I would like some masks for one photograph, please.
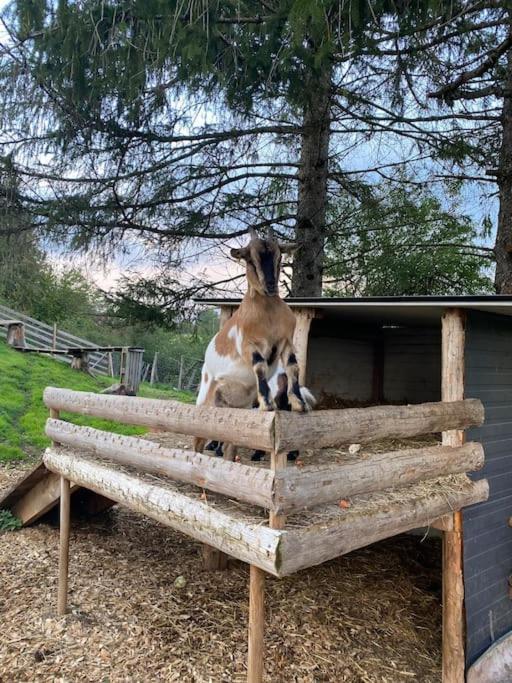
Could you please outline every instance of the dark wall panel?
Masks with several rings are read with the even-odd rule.
[[[467,398],[479,398],[484,403],[486,415],[485,424],[480,428],[468,430],[466,439],[483,442],[486,460],[483,470],[471,476],[475,479],[488,478],[490,487],[490,496],[487,502],[466,509],[463,514],[464,532],[464,567],[467,643],[467,660],[469,665],[500,637],[512,629],[512,602],[508,596],[508,578],[512,573],[512,528],[507,525],[512,512],[512,321],[508,318],[487,314],[472,312],[468,314],[466,333],[466,368],[465,394]]]
[[[441,356],[441,343],[440,328],[435,329],[425,328],[389,328],[384,330],[384,348],[385,352],[384,377],[384,397],[386,401],[416,403],[440,400]]]

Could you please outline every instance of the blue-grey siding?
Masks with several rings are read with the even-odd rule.
[[[465,599],[467,634],[467,661],[469,665],[501,636],[512,629],[512,601],[508,596],[508,578],[512,573],[512,528],[508,526],[508,520],[512,515],[512,318],[472,312],[467,317],[466,338],[465,396],[469,398],[478,398],[484,402],[486,417],[483,427],[468,430],[467,438],[484,444],[486,463],[483,470],[472,476],[476,479],[486,477],[491,488],[488,502],[466,509],[463,514]]]

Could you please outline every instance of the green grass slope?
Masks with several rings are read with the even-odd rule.
[[[44,427],[48,414],[48,409],[44,406],[42,398],[44,388],[49,385],[76,390],[98,392],[112,383],[112,378],[104,377],[94,378],[84,373],[72,370],[69,366],[53,359],[35,354],[24,354],[15,351],[0,341],[0,463],[14,461],[38,455],[50,443],[44,434]],[[77,423],[128,435],[145,433],[146,429],[73,414],[63,414],[64,419]],[[191,393],[174,391],[165,387],[142,384],[138,395],[153,398],[169,398],[192,403],[194,399]]]

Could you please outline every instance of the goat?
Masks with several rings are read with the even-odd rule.
[[[295,326],[295,317],[289,306],[279,297],[278,288],[282,254],[294,250],[293,246],[279,244],[271,231],[267,239],[260,238],[254,229],[249,228],[251,240],[246,247],[231,250],[231,255],[236,259],[245,261],[248,289],[238,309],[209,343],[205,356],[197,405],[219,405],[219,401],[232,407],[250,407],[255,400],[260,410],[274,410],[276,405],[267,380],[275,373],[278,363],[282,363],[287,379],[287,397],[292,411],[305,412],[308,407],[301,393],[299,382],[299,370],[293,342]],[[204,440],[195,439],[196,450],[204,448]]]
[[[231,407],[248,408],[255,407],[244,387],[237,384],[230,384],[228,380],[224,380],[216,389],[215,400],[215,405],[221,407]],[[279,366],[276,372],[269,381],[269,385],[277,410],[290,411],[291,407],[287,395],[288,384],[287,377],[283,367]],[[302,397],[306,404],[308,410],[312,410],[316,403],[316,399],[307,387],[300,387]],[[223,443],[216,441],[211,441],[205,448],[214,452],[219,457],[223,457]],[[259,461],[265,456],[265,451],[257,450],[252,455],[251,460]],[[298,451],[290,451],[288,455],[288,460],[295,460],[298,456]],[[227,457],[231,457],[235,453],[230,449]]]

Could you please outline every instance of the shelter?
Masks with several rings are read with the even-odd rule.
[[[463,571],[466,642],[465,655],[467,667],[512,628],[512,605],[509,585],[512,578],[512,363],[512,296],[437,297],[412,297],[330,298],[299,298],[286,300],[297,315],[296,345],[304,383],[318,395],[327,394],[353,403],[400,404],[442,400],[442,317],[447,310],[458,310],[463,324],[463,394],[452,398],[472,398],[481,400],[485,410],[485,423],[466,432],[467,440],[480,442],[484,446],[485,464],[483,469],[471,475],[473,479],[488,479],[490,492],[488,501],[464,509],[461,513],[463,544]],[[207,299],[200,303],[220,307],[222,317],[230,316],[239,303],[239,299]]]

